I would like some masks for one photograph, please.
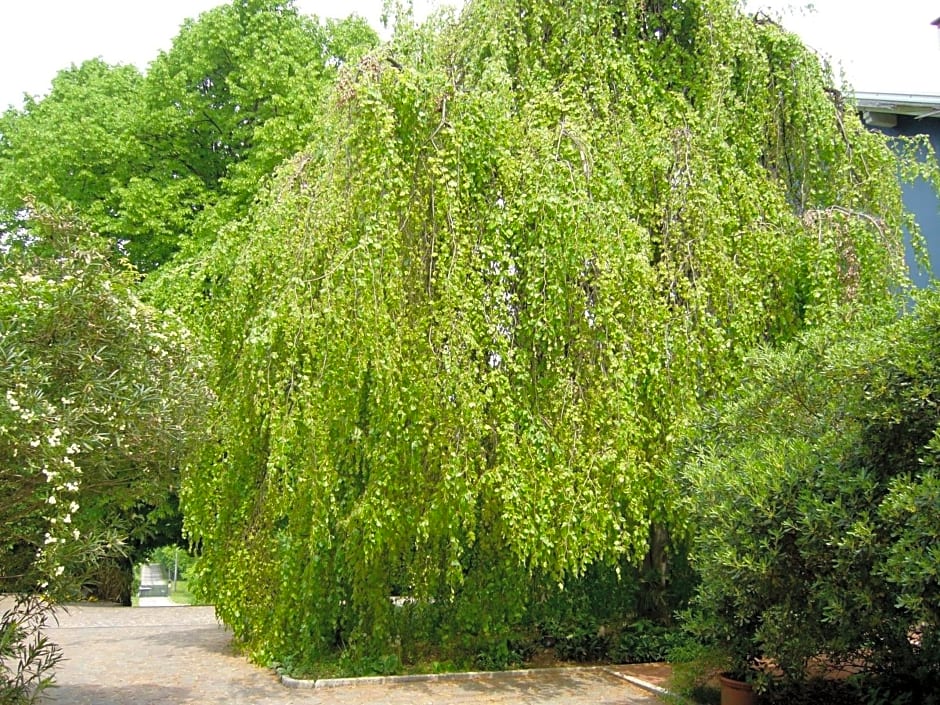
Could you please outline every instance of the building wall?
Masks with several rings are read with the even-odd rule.
[[[909,237],[906,240],[907,259],[914,282],[921,287],[926,287],[931,279],[940,278],[940,201],[934,188],[922,179],[912,184],[903,184],[903,196],[906,207],[913,213],[926,242],[930,260],[930,271],[926,271],[917,263]],[[917,119],[913,117],[898,115],[897,120],[897,127],[877,129],[889,136],[910,136],[926,134],[929,138],[934,150],[933,159],[940,153],[940,116],[936,117]]]

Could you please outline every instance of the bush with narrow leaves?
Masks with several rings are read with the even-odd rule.
[[[832,327],[804,336],[784,350],[765,351],[752,357],[750,373],[719,413],[703,428],[697,453],[683,471],[698,534],[693,555],[701,580],[690,624],[700,635],[726,650],[740,670],[762,658],[772,664],[765,687],[774,688],[774,681],[803,682],[824,666],[860,669],[867,693],[888,693],[890,702],[937,702],[940,691],[940,551],[937,540],[940,519],[940,296],[931,291],[919,297],[911,311],[874,322],[867,330]]]

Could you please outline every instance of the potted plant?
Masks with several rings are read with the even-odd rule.
[[[747,677],[747,674],[734,674],[730,672],[719,674],[719,678],[721,693],[721,705],[755,705],[757,701],[757,695],[751,682],[742,679]]]
[[[753,705],[758,701],[755,686],[763,672],[759,669],[760,660],[754,655],[754,631],[746,624],[736,624],[734,620],[724,618],[715,609],[704,609],[700,599],[698,604],[684,616],[684,626],[695,638],[699,645],[696,649],[689,664],[694,675],[691,681],[701,686],[707,682],[713,686],[716,680],[721,689],[721,705]]]

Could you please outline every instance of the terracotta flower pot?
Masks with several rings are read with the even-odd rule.
[[[739,681],[724,675],[720,675],[719,679],[721,687],[721,705],[756,705],[757,701],[757,695],[750,684],[745,682]]]

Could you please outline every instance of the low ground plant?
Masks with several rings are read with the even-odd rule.
[[[62,657],[61,650],[44,635],[44,630],[55,616],[49,604],[39,596],[23,595],[13,598],[0,598],[0,606],[3,610],[0,620],[0,705],[30,705],[38,701],[52,685],[54,670]]]

